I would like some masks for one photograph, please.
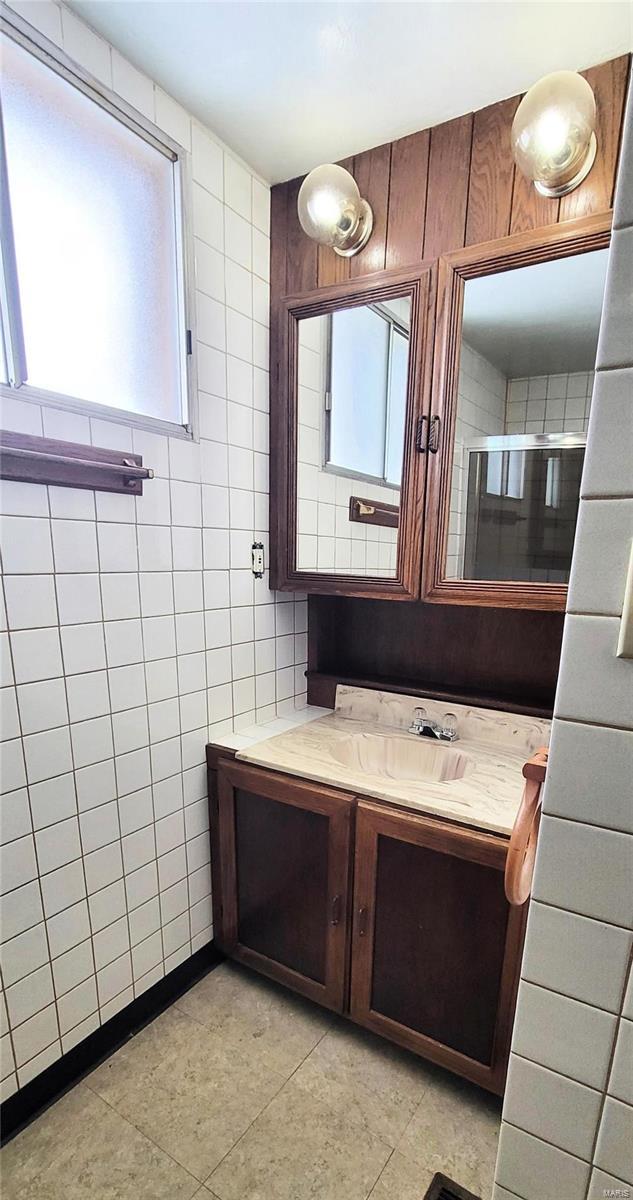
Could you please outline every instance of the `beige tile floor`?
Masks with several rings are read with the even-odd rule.
[[[499,1101],[239,967],[224,962],[4,1147],[0,1161],[3,1200],[191,1200],[413,1200],[421,1200],[434,1173],[440,1170],[487,1200],[490,1196],[500,1120]]]

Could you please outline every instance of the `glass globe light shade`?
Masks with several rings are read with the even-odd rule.
[[[347,257],[354,255],[365,245],[372,231],[373,217],[369,204],[361,198],[358,187],[352,175],[346,169],[334,164],[324,164],[313,169],[304,180],[299,192],[297,205],[300,224],[307,235],[318,243],[332,247],[337,254]]]
[[[560,71],[545,76],[530,88],[517,109],[512,126],[511,140],[514,157],[519,168],[542,195],[554,197],[564,195],[578,186],[590,171],[595,159],[597,145],[595,136],[596,106],[592,88],[581,75],[572,71]]]

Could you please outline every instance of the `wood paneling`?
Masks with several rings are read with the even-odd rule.
[[[367,246],[350,260],[350,278],[359,278],[371,273],[384,269],[387,233],[387,218],[389,203],[391,145],[387,144],[375,148],[356,156],[354,160],[354,175],[362,197],[368,201],[373,211],[373,230]]]
[[[397,140],[392,145],[388,219],[387,224],[386,267],[390,268],[407,265],[422,259],[427,195],[427,187],[430,133],[426,130]]]
[[[510,147],[510,134],[513,118],[519,103],[519,96],[487,107],[474,115],[467,212],[466,245],[492,240],[507,235],[510,227],[514,172],[514,164]]]
[[[281,287],[281,272],[273,270],[271,301],[273,320],[280,295],[310,290],[388,267],[434,258],[471,244],[609,209],[612,202],[623,109],[630,56],[626,55],[583,72],[594,89],[598,108],[598,156],[587,181],[562,201],[543,199],[513,166],[510,144],[510,130],[518,96],[458,118],[341,161],[356,177],[359,187],[374,209],[375,231],[365,251],[349,261],[305,237],[299,225],[295,207],[301,178],[277,185],[272,189],[272,257],[285,260],[285,284]]]
[[[347,281],[350,277],[351,259],[337,255],[330,247],[318,245],[318,286],[323,287]],[[337,164],[354,174],[354,159],[351,157],[343,160]]]
[[[533,185],[519,170],[515,170],[513,192],[510,230],[511,234],[520,233],[554,224],[558,221],[560,201],[557,199],[544,197],[538,193]]]
[[[552,711],[562,636],[563,614],[557,613],[409,602],[394,604],[374,600],[309,596],[308,700],[331,705],[337,680],[408,692],[430,694],[460,702],[550,715]]]
[[[629,66],[629,55],[624,55],[612,61],[582,72],[594,91],[597,109],[597,135],[598,149],[595,163],[585,181],[576,189],[560,200],[559,220],[564,221],[594,213],[603,212],[611,207],[613,200],[615,178]]]
[[[434,259],[445,253],[463,246],[465,234],[473,119],[472,113],[431,129],[424,245],[424,259]]]
[[[305,235],[300,225],[297,214],[297,200],[302,178],[290,182],[287,186],[287,210],[286,233],[287,246],[286,259],[286,294],[296,294],[317,288],[317,243]]]
[[[271,322],[271,439],[275,442],[283,433],[275,422],[278,330],[283,290],[295,293],[379,269],[431,259],[490,238],[537,229],[591,213],[608,211],[612,202],[629,59],[627,55],[584,72],[595,91],[598,108],[598,156],[587,181],[562,201],[542,198],[513,166],[509,138],[517,97],[377,148],[345,162],[374,208],[376,231],[364,254],[347,261],[312,243],[300,229],[295,211],[300,179],[273,187]],[[332,694],[330,674],[372,682],[381,677],[386,686],[424,688],[478,698],[479,702],[551,710],[559,658],[562,623],[561,614],[402,603],[315,597],[310,602],[311,663],[310,697]],[[278,519],[273,505],[271,529]]]

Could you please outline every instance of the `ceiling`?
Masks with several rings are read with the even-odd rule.
[[[625,2],[506,0],[499,2],[364,0],[351,3],[273,0],[68,0],[74,10],[225,141],[270,183],[301,175],[320,162],[336,160],[523,91],[544,74],[560,68],[582,69],[626,52],[631,46],[631,6]]]
[[[606,249],[512,270],[504,273],[466,281],[463,317],[463,338],[508,378],[594,370],[608,256]]]

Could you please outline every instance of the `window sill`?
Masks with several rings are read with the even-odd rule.
[[[189,408],[194,424],[180,424],[149,415],[80,400],[60,394],[32,387],[26,384],[16,387],[0,382],[0,398],[14,400],[34,405],[75,413],[90,419],[108,421],[135,429],[148,431],[160,435],[190,440],[198,440],[194,431],[195,425],[196,407],[189,399]]]

